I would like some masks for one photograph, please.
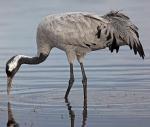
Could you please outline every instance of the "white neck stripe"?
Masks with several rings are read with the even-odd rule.
[[[13,70],[17,67],[19,59],[23,57],[29,57],[27,56],[22,55],[18,55],[8,64],[9,68],[8,70],[11,72]]]

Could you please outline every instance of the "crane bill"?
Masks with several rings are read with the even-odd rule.
[[[7,93],[9,96],[12,86],[12,78],[11,77],[7,77]]]

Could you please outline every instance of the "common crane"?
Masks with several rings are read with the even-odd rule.
[[[83,64],[84,56],[89,52],[101,49],[108,47],[112,53],[115,49],[117,53],[119,51],[119,47],[125,45],[129,45],[130,49],[133,49],[134,53],[137,54],[144,59],[145,54],[142,46],[139,39],[138,29],[131,21],[129,17],[122,13],[118,11],[112,11],[102,16],[100,16],[92,13],[82,12],[67,13],[63,14],[49,15],[44,18],[43,19],[38,26],[36,39],[37,45],[37,56],[33,57],[26,56],[22,55],[18,55],[14,56],[6,62],[7,85],[7,91],[9,95],[12,84],[12,80],[14,76],[19,69],[22,64],[38,64],[43,62],[48,56],[52,48],[56,47],[57,48],[62,50],[66,53],[70,67],[70,78],[68,87],[65,96],[67,98],[74,81],[73,64],[76,57],[79,63],[80,63],[82,74],[83,79],[82,79],[84,94],[86,97],[87,79]]]

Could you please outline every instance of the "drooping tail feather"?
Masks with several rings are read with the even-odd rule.
[[[115,48],[117,53],[119,49],[119,46],[124,45],[129,45],[130,49],[133,49],[134,53],[137,54],[137,51],[141,58],[142,57],[144,60],[145,55],[142,44],[140,43],[138,30],[137,26],[136,26],[131,22],[129,17],[124,14],[119,12],[120,11],[112,11],[107,14],[103,16],[102,17],[110,22],[111,28],[110,32],[112,36],[110,37],[112,38],[111,42],[108,47],[109,47],[109,48],[112,53]]]

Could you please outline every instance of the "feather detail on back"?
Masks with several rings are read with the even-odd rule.
[[[139,54],[144,60],[145,53],[144,55],[144,51],[139,39],[138,28],[131,22],[129,17],[118,11],[112,11],[107,14],[101,17],[108,21],[107,25],[105,25],[107,30],[107,37],[106,41],[107,45],[112,53],[115,48],[117,53],[119,50],[119,46],[124,45],[129,45],[130,49],[133,49],[135,54],[139,53]],[[100,38],[102,29],[104,29],[104,27],[102,26],[98,26],[97,29],[98,31],[96,35],[99,39]]]

